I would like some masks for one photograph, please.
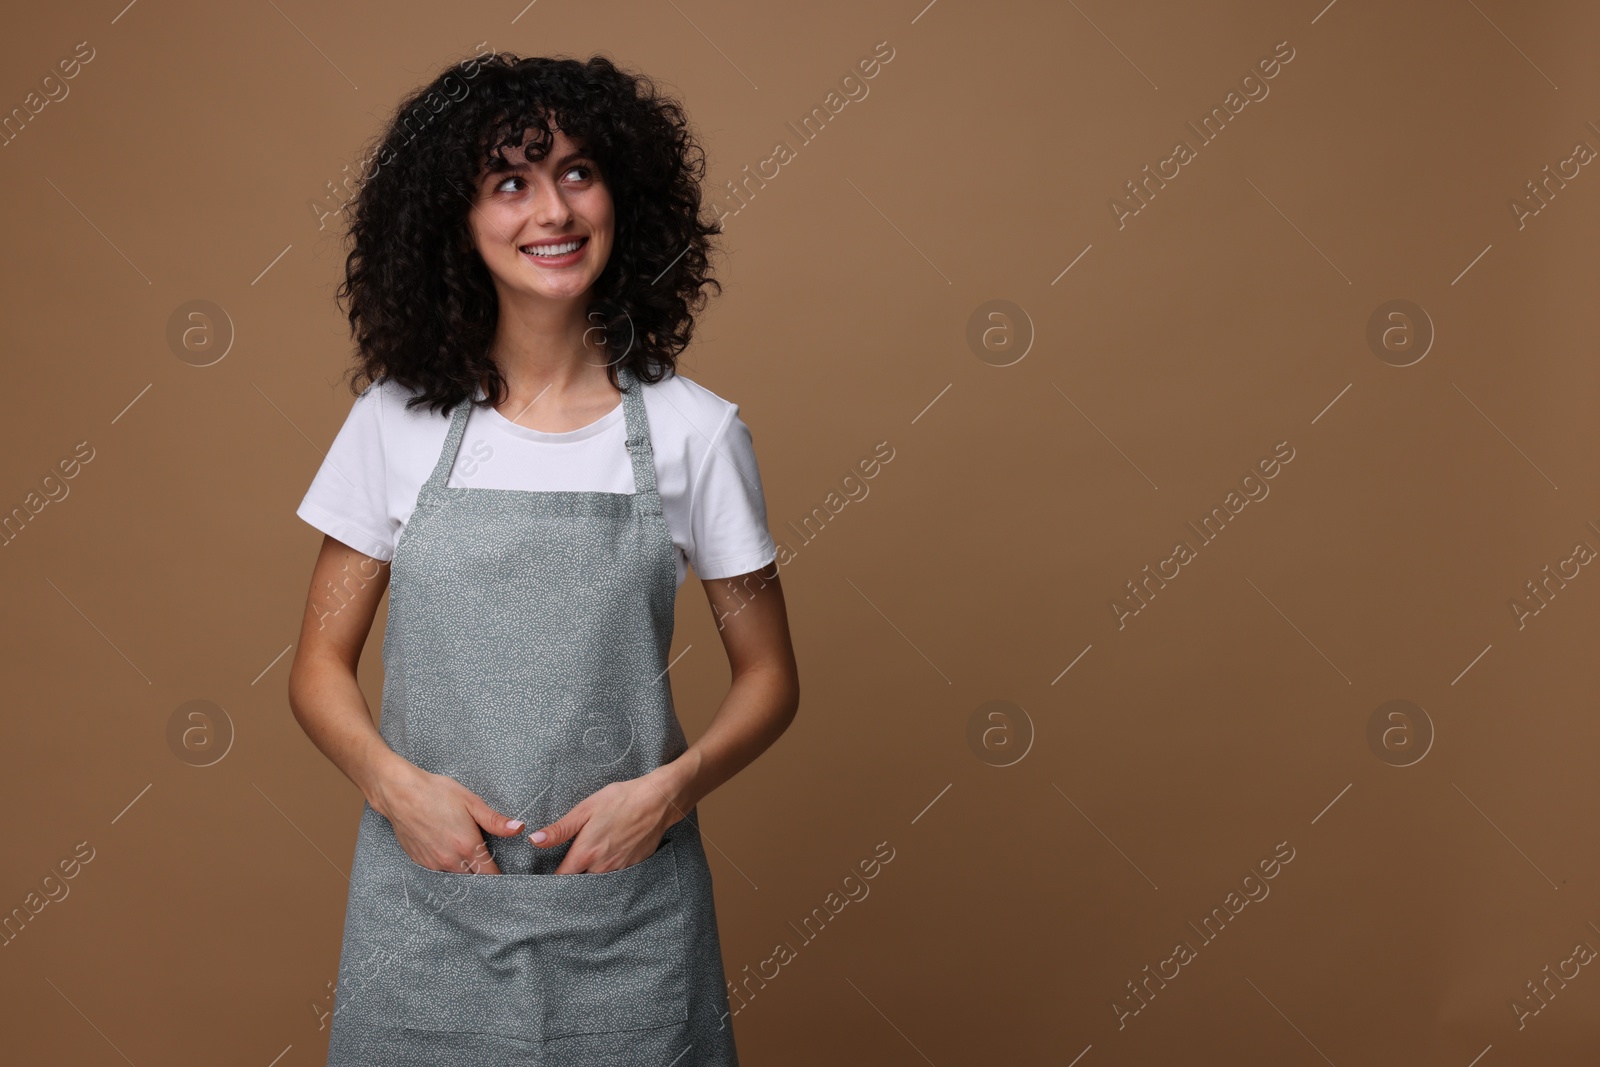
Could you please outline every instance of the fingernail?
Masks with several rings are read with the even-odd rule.
[[[520,829],[524,824],[522,820],[508,820],[507,824],[510,829],[514,831]]]
[[[546,832],[542,831],[536,831],[530,835],[532,841],[536,843],[542,843],[547,837]]]

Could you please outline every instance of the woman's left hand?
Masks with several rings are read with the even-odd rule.
[[[610,783],[582,800],[560,819],[528,834],[535,847],[550,848],[573,838],[572,844],[554,874],[603,873],[619,870],[645,860],[657,850],[665,830],[683,817],[663,778],[654,772],[638,778]]]

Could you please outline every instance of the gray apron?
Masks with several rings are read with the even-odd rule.
[[[641,386],[625,368],[619,368],[635,493],[500,490],[447,486],[472,404],[458,403],[439,458],[396,545],[391,569],[380,733],[393,750],[425,770],[451,777],[526,826],[514,837],[485,836],[501,875],[434,871],[416,863],[401,849],[389,820],[364,804],[352,868],[327,1062],[332,1067],[539,1065],[543,1067],[737,1067],[709,871],[694,810],[668,828],[652,856],[617,872],[553,875],[571,843],[539,850],[526,837],[608,783],[637,777],[679,756],[687,747],[666,676],[677,587],[673,544],[661,508]]]

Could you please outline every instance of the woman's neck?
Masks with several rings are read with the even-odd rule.
[[[591,423],[614,408],[620,395],[610,382],[603,350],[598,350],[589,358],[571,357],[504,362],[495,360],[506,388],[505,397],[494,408],[510,421],[529,428],[549,432],[560,432]]]

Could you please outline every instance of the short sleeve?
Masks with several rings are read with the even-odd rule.
[[[391,560],[399,524],[389,513],[383,426],[382,385],[374,383],[357,398],[297,510],[297,515],[315,528],[345,544],[378,560]]]
[[[687,558],[700,579],[726,578],[757,570],[776,559],[775,545],[767,526],[765,502],[750,429],[739,417],[737,406],[731,404],[721,426],[713,438],[696,476],[691,501],[691,549]]]

